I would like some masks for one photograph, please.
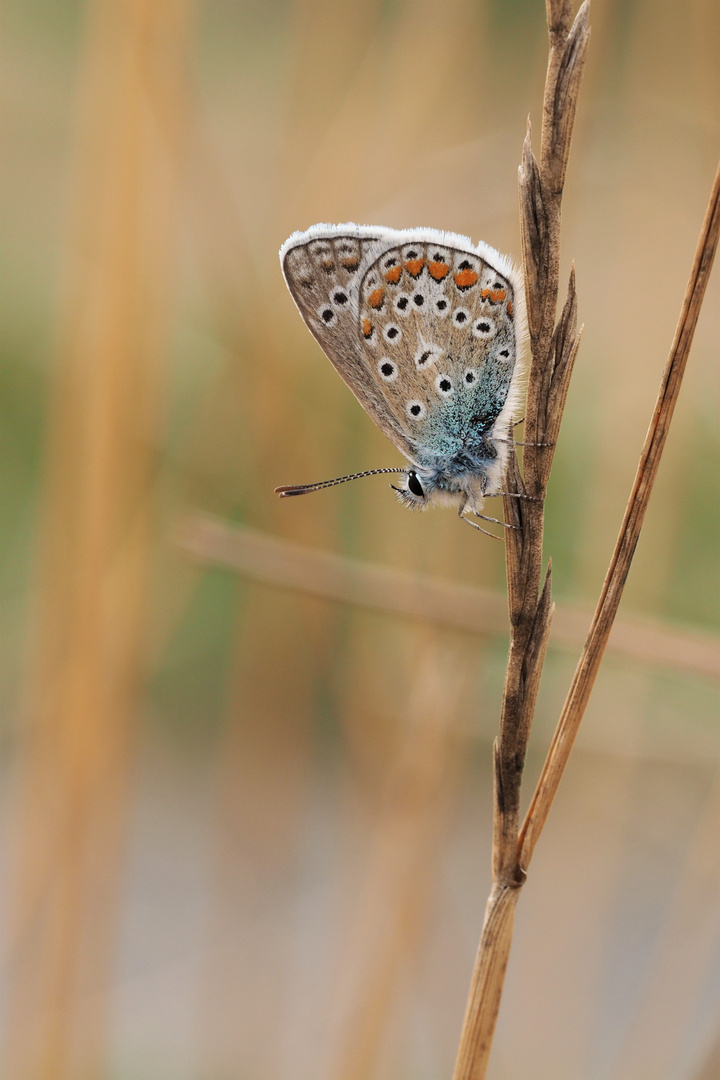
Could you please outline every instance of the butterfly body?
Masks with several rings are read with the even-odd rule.
[[[403,504],[421,509],[433,503],[450,503],[478,514],[484,497],[500,492],[508,458],[510,429],[519,412],[522,387],[522,355],[526,336],[522,279],[510,260],[485,244],[473,245],[468,238],[431,229],[397,230],[350,225],[319,225],[290,237],[279,253],[287,285],[306,323],[337,370],[368,413],[409,462],[404,486],[396,489]]]

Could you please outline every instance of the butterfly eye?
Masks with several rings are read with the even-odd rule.
[[[413,471],[408,472],[407,488],[412,494],[419,498],[424,498],[424,491],[416,473]]]

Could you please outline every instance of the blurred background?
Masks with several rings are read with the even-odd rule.
[[[503,546],[462,527],[453,513],[405,514],[381,477],[281,504],[272,487],[402,462],[341,382],[304,327],[282,281],[276,250],[291,231],[322,221],[447,228],[519,254],[516,176],[528,114],[538,137],[547,47],[542,0],[4,0],[0,5],[2,288],[0,304],[2,727],[0,901],[3,1080],[426,1080],[450,1077],[490,878],[490,764],[506,656]],[[575,753],[522,895],[491,1069],[492,1080],[709,1080],[720,1075],[720,497],[719,442],[720,270],[715,268],[672,431],[609,651]],[[536,778],[602,583],[667,355],[720,150],[720,8],[713,2],[597,0],[564,205],[563,279],[576,262],[580,321],[586,324],[548,496],[546,550],[552,557],[558,608],[528,760],[526,800]]]

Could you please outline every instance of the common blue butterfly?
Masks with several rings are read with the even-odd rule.
[[[510,430],[521,406],[526,323],[522,276],[510,259],[482,242],[475,246],[467,237],[432,229],[394,230],[382,227],[319,224],[289,237],[279,252],[285,280],[306,324],[333,365],[370,416],[408,461],[409,468],[371,470],[315,484],[276,488],[281,496],[303,494],[362,476],[394,472],[405,475],[396,492],[406,506],[423,509],[436,502],[455,505],[461,518],[468,511],[479,518],[484,497],[500,493],[508,462]]]

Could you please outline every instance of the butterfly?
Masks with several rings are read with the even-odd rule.
[[[404,478],[395,489],[404,506],[423,509],[438,503],[455,505],[461,518],[468,512],[480,518],[484,497],[500,494],[508,462],[511,429],[521,407],[527,332],[522,275],[509,258],[482,242],[475,246],[467,237],[432,229],[394,230],[382,227],[319,224],[290,236],[280,250],[281,267],[291,294],[311,333],[365,410],[410,464],[405,468],[374,469],[319,483],[276,488],[280,496],[299,495],[368,475],[400,472]]]

